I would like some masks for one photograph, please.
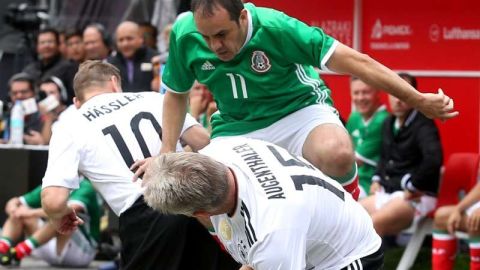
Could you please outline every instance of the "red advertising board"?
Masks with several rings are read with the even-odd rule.
[[[435,0],[371,1],[365,0],[362,4],[362,22],[361,49],[368,54],[391,68],[405,70],[452,71],[480,71],[480,1],[472,0],[441,1]]]
[[[441,88],[454,99],[456,108],[460,113],[459,117],[438,124],[444,149],[445,160],[454,152],[480,152],[480,0],[411,0],[395,1],[373,0],[308,0],[282,1],[252,0],[256,5],[270,7],[280,10],[309,24],[322,27],[328,33],[349,46],[353,46],[354,26],[359,30],[360,50],[366,53],[392,69],[411,71],[418,75],[419,89],[426,92],[433,92]],[[350,93],[348,76],[324,75],[324,79],[332,90],[335,105],[343,118],[347,120],[351,107]]]
[[[354,2],[353,0],[331,1],[323,0],[301,1],[285,1],[253,0],[251,2],[258,6],[273,8],[279,10],[312,26],[319,26],[328,34],[334,37],[343,43],[353,47],[353,28]]]

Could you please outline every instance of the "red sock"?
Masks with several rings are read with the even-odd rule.
[[[2,238],[0,240],[0,253],[4,253],[3,254],[7,253],[11,246],[11,242],[9,240]]]
[[[16,256],[18,260],[20,260],[29,255],[30,255],[33,249],[33,248],[28,245],[27,242],[29,240],[26,240],[20,243],[15,246]]]
[[[449,270],[453,269],[453,267],[457,250],[457,239],[453,236],[445,232],[440,232],[436,231],[433,233],[432,252],[432,270]]]
[[[478,242],[472,242],[469,244],[470,252],[470,270],[480,270],[480,243]]]
[[[342,184],[343,188],[352,195],[353,199],[357,201],[359,201],[358,200],[360,193],[360,189],[358,185],[358,174],[351,182]]]

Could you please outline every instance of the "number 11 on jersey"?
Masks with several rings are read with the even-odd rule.
[[[239,98],[238,95],[237,85],[235,76],[238,77],[242,91],[242,94],[244,99],[248,98],[245,80],[243,76],[239,74],[227,73],[226,72],[226,76],[228,76],[230,80],[232,88],[233,95],[234,99],[238,99]]]

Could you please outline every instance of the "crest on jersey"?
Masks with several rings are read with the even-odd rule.
[[[229,241],[232,239],[232,229],[230,225],[225,218],[220,221],[219,228],[219,232],[222,239]]]
[[[260,51],[254,51],[252,55],[252,59],[251,60],[252,64],[251,65],[252,69],[260,73],[263,73],[268,71],[271,67],[271,65],[269,59],[265,53],[266,52]]]

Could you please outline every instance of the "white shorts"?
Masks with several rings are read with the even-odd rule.
[[[409,201],[411,206],[415,209],[415,214],[414,219],[412,223],[412,226],[416,225],[420,219],[426,216],[435,210],[436,205],[437,201],[437,198],[432,196],[425,195],[421,197],[419,202]],[[382,190],[375,192],[376,199],[375,204],[376,210],[381,208],[391,201],[398,198],[404,198],[404,191],[396,191],[392,193],[387,193]]]
[[[53,266],[83,267],[84,267],[89,265],[96,255],[96,250],[85,236],[77,229],[72,235],[64,247],[60,255],[57,255],[57,239],[54,237],[48,242],[32,251],[32,256],[45,261]],[[39,222],[43,227],[44,221],[40,220]]]
[[[475,210],[479,209],[480,207],[480,201],[478,202],[477,202],[468,208],[467,208],[466,212],[465,210],[467,216],[471,216]]]
[[[267,141],[285,148],[295,155],[302,156],[304,142],[311,131],[316,127],[322,124],[335,124],[345,129],[339,117],[337,110],[330,105],[320,104],[308,106],[288,115],[269,126],[265,128],[237,136],[239,136]],[[223,137],[217,137],[212,140],[221,140]]]

